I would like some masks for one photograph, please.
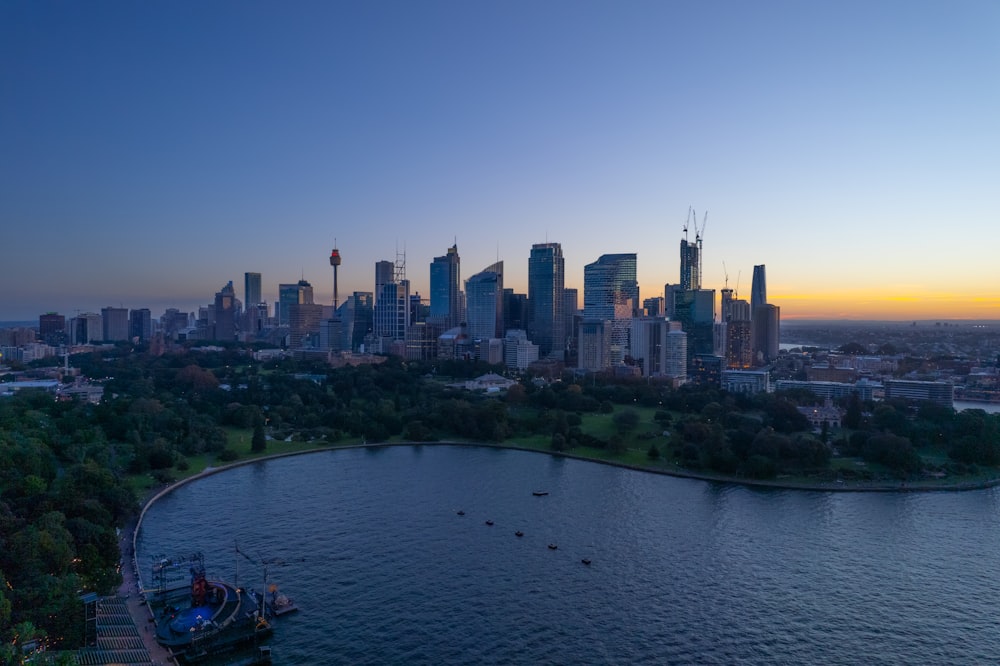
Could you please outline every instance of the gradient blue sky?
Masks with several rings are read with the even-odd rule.
[[[748,297],[753,264],[767,265],[769,296],[787,318],[1000,318],[1000,1],[586,2],[565,2],[0,2],[0,320],[27,319],[52,309],[69,315],[106,306],[194,309],[232,279],[241,298],[244,271],[262,272],[265,297],[274,301],[278,283],[309,279],[323,303],[333,298],[329,253],[335,238],[342,255],[340,294],[373,289],[374,263],[405,249],[413,289],[428,295],[428,263],[457,239],[464,279],[501,257],[507,285],[525,292],[531,243],[560,241],[566,258],[567,286],[582,288],[583,266],[604,253],[637,252],[641,296],[662,295],[663,284],[679,279],[678,245],[689,206],[709,216],[704,242],[704,285],[719,290],[726,279]]]

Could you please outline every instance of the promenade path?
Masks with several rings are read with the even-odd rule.
[[[124,598],[126,607],[150,657],[152,663],[158,666],[165,666],[178,664],[170,651],[155,640],[155,630],[153,613],[140,594],[138,568],[134,553],[134,534],[137,520],[132,519],[123,530],[120,541],[123,580],[118,592],[118,598]]]

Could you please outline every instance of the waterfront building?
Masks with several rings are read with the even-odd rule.
[[[430,265],[430,309],[428,321],[439,325],[447,329],[457,326],[463,319],[461,307],[460,259],[456,244],[447,249],[446,255],[435,257]]]
[[[503,261],[498,261],[466,280],[466,319],[468,336],[472,339],[503,338]]]
[[[584,320],[610,321],[611,332],[609,364],[614,365],[622,364],[628,348],[628,337],[632,318],[636,314],[639,303],[639,290],[636,278],[636,253],[602,255],[597,261],[584,267]]]
[[[532,244],[528,265],[528,302],[531,313],[529,338],[539,347],[540,356],[545,357],[552,355],[562,359],[566,335],[564,310],[565,264],[560,243],[546,243]]]
[[[930,401],[942,406],[952,408],[954,407],[954,386],[951,382],[935,381],[922,381],[887,379],[884,383],[886,400],[896,399]]]

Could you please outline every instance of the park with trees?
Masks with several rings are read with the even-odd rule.
[[[522,375],[506,392],[474,392],[460,387],[461,382],[498,369],[476,361],[411,362],[391,357],[380,363],[333,368],[327,364],[289,359],[259,362],[244,348],[189,348],[158,356],[124,345],[72,357],[71,363],[84,377],[104,379],[104,398],[97,404],[74,400],[56,400],[46,391],[23,391],[0,401],[0,661],[16,663],[22,644],[39,639],[56,648],[74,649],[83,641],[81,592],[111,593],[120,584],[119,530],[151,491],[211,467],[273,455],[344,446],[445,442],[524,448],[670,474],[789,487],[832,489],[951,488],[992,483],[1000,474],[1000,416],[973,409],[960,412],[928,403],[842,401],[843,427],[814,429],[798,408],[822,402],[810,392],[731,394],[712,388],[566,374],[555,380]]]

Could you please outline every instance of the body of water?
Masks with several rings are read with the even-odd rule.
[[[980,409],[993,414],[1000,413],[1000,403],[992,403],[973,401],[960,401],[956,400],[954,403],[954,409],[957,411],[961,411],[969,409]]]
[[[832,493],[760,489],[668,477],[529,452],[458,446],[420,446],[339,450],[253,463],[185,485],[150,507],[139,535],[137,555],[148,587],[150,557],[203,551],[210,577],[232,579],[236,565],[235,545],[258,558],[283,560],[270,568],[270,578],[303,609],[280,619],[271,643],[277,664],[819,664],[994,664],[1000,659],[998,490],[955,493]],[[240,584],[263,585],[261,569],[240,561]]]

